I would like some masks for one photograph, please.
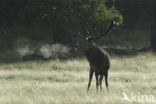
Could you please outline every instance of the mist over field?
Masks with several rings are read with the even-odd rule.
[[[23,38],[20,38],[16,40],[14,44],[14,50],[22,57],[30,54],[34,54],[43,56],[44,58],[48,58],[52,57],[53,58],[64,57],[68,57],[70,55],[70,51],[71,49],[69,47],[59,43],[54,44],[50,44],[38,42]]]

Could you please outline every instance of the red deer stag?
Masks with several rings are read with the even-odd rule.
[[[107,51],[94,44],[93,45],[93,41],[94,41],[101,38],[102,37],[108,33],[112,28],[115,24],[115,23],[113,20],[111,24],[108,28],[107,31],[103,32],[101,31],[101,35],[96,37],[93,37],[89,35],[79,35],[80,37],[89,42],[89,45],[87,49],[86,47],[85,56],[87,57],[90,67],[89,80],[87,92],[88,92],[90,87],[93,74],[95,71],[96,83],[96,88],[98,92],[98,87],[100,84],[100,89],[102,89],[102,84],[103,76],[105,76],[105,83],[107,88],[107,92],[109,90],[108,87],[108,72],[110,65],[109,55]],[[100,29],[102,30],[102,28]]]

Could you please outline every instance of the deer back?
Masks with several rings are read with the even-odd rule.
[[[95,67],[100,69],[105,68],[105,69],[109,69],[110,65],[109,55],[106,50],[103,49],[97,46],[94,45],[86,51],[85,54],[90,64],[91,64]]]

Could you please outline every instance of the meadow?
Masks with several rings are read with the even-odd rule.
[[[87,94],[87,88],[89,72],[89,65],[85,57],[84,58],[80,58],[65,60],[34,61],[23,62],[9,63],[0,63],[0,104],[155,104],[156,102],[156,55],[150,51],[145,53],[141,53],[137,55],[133,56],[114,56],[116,55],[111,56],[111,66],[109,72],[109,92],[107,92],[104,81],[103,79],[103,90],[96,91],[95,81],[95,77],[93,77],[92,84],[90,89]],[[123,92],[131,99],[131,94],[136,95],[136,101],[129,101],[123,100]],[[154,98],[154,102],[148,102],[152,100],[151,96],[155,97]],[[142,96],[145,96],[144,101],[140,100]]]

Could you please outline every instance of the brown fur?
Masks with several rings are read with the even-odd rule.
[[[88,60],[90,65],[90,69],[89,80],[88,87],[87,91],[88,91],[90,87],[93,74],[95,71],[96,83],[96,87],[98,91],[98,87],[100,83],[100,87],[102,90],[102,84],[103,76],[105,76],[105,82],[107,89],[108,92],[108,72],[110,65],[109,56],[106,50],[103,49],[99,47],[94,45],[94,44],[91,43],[94,42],[107,34],[113,27],[113,26],[117,24],[116,21],[112,20],[110,25],[106,31],[104,33],[103,30],[103,25],[100,26],[101,31],[100,32],[101,35],[94,37],[93,38],[90,32],[86,32],[88,33],[83,35],[79,34],[77,35],[79,36],[90,43],[87,45],[90,47],[86,48],[85,54]]]
[[[103,76],[105,76],[105,83],[108,91],[108,72],[110,65],[109,56],[106,50],[103,49],[97,46],[93,45],[85,52],[85,54],[88,60],[90,65],[90,69],[89,80],[87,92],[89,90],[93,74],[95,71],[96,83],[96,87],[98,91],[98,87],[100,83],[100,87],[102,90],[102,84]]]

